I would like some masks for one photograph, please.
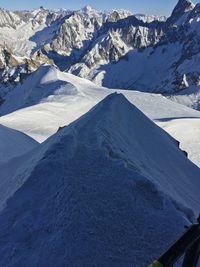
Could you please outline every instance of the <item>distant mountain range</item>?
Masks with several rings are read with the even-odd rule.
[[[4,9],[0,9],[0,79],[1,83],[0,92],[0,101],[3,102],[5,94],[10,90],[29,73],[37,69],[41,64],[46,63],[56,65],[59,69],[93,81],[97,84],[112,88],[119,88],[167,94],[174,100],[196,109],[200,109],[200,95],[199,91],[200,79],[200,4],[195,5],[189,0],[179,0],[177,4],[169,18],[153,16],[135,15],[125,10],[116,10],[108,12],[98,11],[89,6],[77,11],[62,10],[49,10],[42,7],[33,11],[18,11],[12,12]]]

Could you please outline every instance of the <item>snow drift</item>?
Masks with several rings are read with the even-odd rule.
[[[65,127],[46,141],[29,157],[19,159],[13,175],[12,169],[12,176],[8,165],[4,167],[4,171],[0,170],[1,180],[8,183],[9,199],[1,199],[0,228],[0,266],[7,266],[110,266],[126,266],[145,267],[167,247],[183,230],[184,223],[199,211],[200,205],[199,191],[200,185],[200,170],[188,160],[178,147],[176,141],[148,119],[121,94],[112,94],[97,105],[85,115],[67,127]]]

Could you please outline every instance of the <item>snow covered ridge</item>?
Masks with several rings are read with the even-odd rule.
[[[177,146],[176,141],[154,124],[120,94],[111,94],[86,114],[70,125],[65,127],[50,138],[28,155],[17,159],[17,164],[9,163],[0,168],[1,181],[0,186],[0,204],[1,208],[0,219],[0,265],[5,266],[27,265],[31,267],[41,266],[60,267],[64,264],[71,266],[125,266],[146,267],[158,255],[183,231],[185,223],[192,219],[194,213],[199,212],[200,203],[199,194],[199,180],[200,170],[187,159]]]
[[[7,114],[16,110],[31,106],[45,101],[50,101],[51,97],[54,96],[58,98],[61,98],[67,95],[70,96],[78,93],[77,88],[72,84],[62,77],[62,73],[53,66],[49,65],[44,65],[39,68],[25,79],[24,79],[23,83],[19,83],[11,92],[6,95],[4,104],[3,102],[0,109],[1,110],[0,114],[3,115]]]
[[[108,95],[113,92],[123,93],[126,97],[152,120],[168,132],[179,141],[182,149],[188,152],[188,158],[200,167],[200,112],[171,101],[159,94],[144,93],[135,91],[111,89],[100,87],[90,81],[73,75],[68,73],[59,71],[55,66],[47,65],[43,65],[36,71],[31,74],[7,94],[0,107],[0,123],[6,126],[20,131],[30,136],[39,142],[42,142],[56,132],[60,126],[68,125],[86,112]]]

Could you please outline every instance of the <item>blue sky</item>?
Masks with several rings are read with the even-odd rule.
[[[31,1],[23,0],[17,1],[19,0],[0,0],[0,5],[1,7],[13,10],[20,9],[33,9],[37,8],[41,5],[48,8],[61,8],[74,9],[78,9],[86,5],[90,5],[95,8],[104,10],[111,9],[119,8],[128,9],[136,13],[154,14],[169,15],[176,4],[178,0],[120,0],[70,0],[72,1],[66,0],[37,0]],[[196,3],[200,1],[192,1]]]

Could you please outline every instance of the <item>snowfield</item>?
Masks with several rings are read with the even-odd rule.
[[[0,114],[8,114],[0,117],[0,123],[6,126],[23,132],[41,143],[57,131],[59,127],[67,125],[85,113],[98,102],[111,93],[116,91],[124,94],[130,102],[135,105],[151,119],[166,130],[181,142],[181,147],[188,152],[190,159],[200,166],[199,153],[199,149],[200,137],[198,127],[200,119],[200,112],[186,107],[182,105],[167,99],[161,95],[124,90],[114,90],[96,86],[94,83],[67,73],[61,72],[53,66],[45,65],[40,67],[37,71],[32,74],[8,96],[5,102],[0,108]],[[175,121],[179,121],[189,123],[190,127],[180,128],[178,122],[176,125]],[[170,125],[174,125],[172,131]]]
[[[175,119],[171,121],[162,122],[158,122],[158,125],[168,132],[169,133],[180,142],[180,146],[181,148],[189,153],[189,157],[196,165],[200,166],[200,119],[190,118],[185,118],[183,119]]]
[[[47,266],[51,267],[58,266],[124,266],[145,267],[182,233],[185,225],[190,222],[199,211],[200,205],[199,191],[200,185],[200,169],[190,162],[179,148],[176,141],[150,120],[134,106],[121,94],[112,94],[107,97],[86,114],[48,139],[32,152],[5,165],[0,170],[1,181],[0,186],[0,206],[2,210],[0,216],[0,266]],[[5,196],[5,186],[7,191]]]

